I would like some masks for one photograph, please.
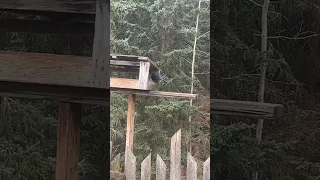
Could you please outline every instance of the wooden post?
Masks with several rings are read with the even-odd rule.
[[[56,176],[56,180],[78,180],[77,171],[77,164],[79,159],[80,145],[80,134],[81,112],[81,104],[73,103],[59,103],[58,131],[57,141]]]
[[[92,82],[96,87],[103,88],[110,87],[109,78],[110,77],[108,69],[109,69],[110,47],[110,30],[109,5],[110,1],[104,0],[97,0],[96,5],[95,25],[94,36],[93,46],[92,59],[91,70],[92,78]]]
[[[140,61],[139,78],[139,89],[143,89],[146,90],[148,86],[149,71],[150,67],[150,62],[142,61]]]
[[[128,167],[126,166],[128,159],[128,151],[129,149],[132,153],[133,151],[133,145],[134,127],[134,122],[135,104],[135,96],[134,94],[130,94],[128,98],[128,110],[127,119],[126,136],[126,141],[125,158],[125,167]],[[126,169],[125,170],[126,172]]]
[[[126,137],[126,149],[129,148],[132,152],[133,150],[133,144],[134,126],[134,122],[135,104],[135,95],[133,94],[128,96],[128,109],[127,120]]]

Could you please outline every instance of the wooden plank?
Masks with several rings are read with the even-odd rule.
[[[96,7],[95,26],[93,48],[91,70],[92,79],[91,80],[92,84],[96,87],[105,88],[109,88],[110,86],[109,78],[105,77],[110,77],[108,69],[110,61],[109,62],[110,52],[110,27],[109,9],[110,1],[104,0],[97,0]]]
[[[210,157],[204,162],[203,167],[203,180],[210,180]]]
[[[0,21],[0,28],[1,32],[16,32],[37,33],[42,33],[63,35],[74,36],[88,36],[93,37],[94,31],[94,24],[92,23],[84,23],[70,22],[52,21],[36,20],[14,19],[5,19],[1,18]]]
[[[134,123],[135,105],[135,95],[129,95],[128,98],[128,106],[127,119],[126,136],[126,150],[127,148],[130,149],[132,152],[133,150],[133,146],[134,128]]]
[[[170,180],[180,180],[181,178],[181,129],[180,129],[172,136],[171,141],[170,158]]]
[[[155,91],[150,91],[135,89],[117,88],[112,87],[110,88],[112,92],[120,93],[131,94],[141,95],[148,96],[153,96],[167,98],[178,98],[191,99],[195,99],[197,95],[198,94],[181,93],[173,92]]]
[[[166,180],[166,165],[160,156],[157,153],[156,164],[156,180]]]
[[[14,82],[0,81],[0,96],[16,97],[23,98],[43,100],[53,100],[63,102],[71,102],[89,104],[95,104],[99,105],[108,106],[110,98],[110,90],[106,89],[96,88],[74,87],[70,86],[48,85],[43,84],[27,83]]]
[[[197,180],[197,164],[196,162],[190,153],[188,151],[187,158],[187,180]]]
[[[150,180],[151,178],[151,153],[142,161],[141,166],[141,180]]]
[[[220,115],[227,115],[242,116],[258,118],[269,119],[279,119],[283,118],[284,114],[284,110],[283,105],[279,104],[275,104],[259,102],[245,101],[230,100],[216,99],[211,99],[211,111],[213,114]]]
[[[95,14],[96,5],[96,1],[94,0],[41,0],[1,0],[0,3],[0,9],[7,10],[17,10],[38,11],[44,11],[57,12],[70,13],[91,14]]]
[[[27,83],[33,83],[55,85],[69,86],[84,87],[95,87],[89,82],[90,76],[90,64],[91,58],[79,56],[67,55],[61,55],[42,53],[19,52],[7,51],[0,51],[0,81],[22,82]]]
[[[135,178],[135,171],[131,173],[132,169],[131,168],[133,155],[132,153],[133,149],[133,145],[134,129],[134,122],[135,104],[135,95],[129,95],[128,98],[128,108],[127,117],[126,136],[125,157],[125,169],[126,178],[129,179],[131,178],[129,177],[133,177],[133,173]],[[130,168],[129,173],[126,169],[128,166]],[[134,158],[134,162],[135,164],[135,160]],[[132,156],[130,154],[131,152]]]
[[[111,180],[125,180],[125,175],[122,173],[111,171],[110,170],[110,174]]]
[[[126,158],[125,167],[125,172],[126,180],[132,180],[136,179],[136,158],[130,149],[127,149],[127,154],[125,160]]]
[[[127,64],[131,64],[135,66],[139,66],[141,65],[137,63],[140,63],[141,61],[146,62],[150,62],[150,68],[151,70],[162,71],[157,65],[156,63],[151,60],[147,57],[138,56],[128,55],[119,55],[111,54],[110,56],[110,60],[121,61],[126,61]]]
[[[80,145],[80,128],[82,107],[81,104],[73,103],[59,103],[58,131],[57,150],[56,173],[56,180],[78,180],[77,171],[77,164],[79,159]]]
[[[147,62],[140,61],[139,78],[138,88],[141,89],[147,90],[148,84],[149,74],[150,64],[151,63]]]
[[[153,89],[153,88],[156,84],[154,82],[150,81],[148,81],[148,83],[145,89],[142,89],[142,87],[139,87],[139,81],[136,79],[118,78],[110,78],[110,88],[117,88],[132,89],[149,90]]]

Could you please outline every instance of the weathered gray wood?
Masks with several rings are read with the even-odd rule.
[[[243,116],[259,118],[268,119],[279,119],[283,118],[284,114],[284,110],[283,105],[279,104],[275,104],[259,102],[243,101],[231,100],[215,99],[211,99],[211,106],[210,106],[212,114],[222,115],[226,115]]]
[[[0,81],[0,96],[11,97],[25,98],[29,99],[46,100],[53,100],[61,102],[69,102],[89,104],[94,104],[106,106],[110,104],[109,102],[110,98],[110,90],[102,89],[98,88],[78,87],[68,86],[54,85],[50,85],[34,83],[11,82],[5,81]]]
[[[150,62],[146,62],[140,61],[139,77],[139,89],[147,89],[148,85],[149,72],[150,66]]]
[[[180,129],[172,136],[171,141],[170,158],[170,180],[180,180],[181,178],[181,129]]]
[[[197,96],[197,94],[181,93],[169,92],[159,91],[155,91],[134,89],[115,88],[114,88],[112,87],[110,88],[112,92],[123,93],[128,94],[132,94],[148,96],[152,96],[168,98],[180,98],[191,99],[195,99]]]
[[[187,157],[187,180],[197,180],[197,164],[192,155],[188,152]]]
[[[141,180],[150,180],[151,178],[151,153],[142,161],[141,166]]]
[[[136,158],[130,149],[127,149],[126,157],[127,156],[125,159],[126,163],[125,161],[125,172],[126,180],[134,180],[136,177]]]
[[[125,180],[126,179],[124,174],[122,173],[117,172],[113,171],[110,171],[110,174],[111,180]]]
[[[0,9],[7,10],[18,10],[39,11],[44,11],[57,12],[72,13],[91,14],[95,14],[95,5],[96,1],[94,0],[42,0],[1,0],[0,3]]]
[[[18,32],[39,33],[56,34],[60,35],[77,36],[84,36],[93,37],[94,31],[94,24],[92,23],[83,23],[69,22],[47,21],[41,20],[9,19],[5,19],[1,18],[0,21],[0,30],[3,32]]]
[[[210,156],[203,164],[203,180],[210,180]]]
[[[92,76],[91,83],[93,83],[95,87],[106,88],[110,88],[109,75],[109,70],[110,44],[109,46],[110,40],[110,27],[109,9],[110,1],[104,0],[97,0],[96,6],[95,27],[94,34],[93,51],[92,55],[91,74]]]
[[[160,156],[157,153],[156,164],[156,180],[166,180],[166,165]]]
[[[111,140],[110,142],[110,158],[111,160],[112,150],[112,145],[113,145]]]
[[[137,62],[139,63],[141,61],[146,62],[150,62],[151,66],[150,64],[150,69],[153,70],[161,71],[161,70],[157,65],[157,64],[147,57],[140,56],[128,55],[119,55],[111,54],[110,57],[111,55],[110,59],[113,60],[129,61],[133,63]],[[141,65],[139,64],[134,64],[139,66]]]

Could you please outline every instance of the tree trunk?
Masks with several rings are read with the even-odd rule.
[[[263,102],[264,101],[265,83],[265,78],[267,66],[266,62],[267,56],[267,29],[268,31],[267,24],[267,17],[270,0],[264,0],[264,2],[262,6],[261,23],[261,52],[263,61],[264,61],[261,68],[261,72],[259,85],[258,100],[259,102]],[[258,142],[260,142],[262,138],[262,132],[264,119],[259,119],[257,124],[256,131],[256,137]],[[257,180],[259,179],[258,174],[258,172],[254,172],[253,176],[253,180]]]
[[[195,31],[195,35],[193,49],[192,67],[191,70],[191,87],[190,94],[193,94],[194,90],[194,72],[195,62],[196,56],[195,58],[196,52],[196,48],[198,36],[198,32],[199,20],[201,4],[201,0],[199,0],[198,7],[199,13],[197,15]],[[190,130],[190,134],[191,132],[191,122],[192,118],[193,117],[189,116]],[[189,152],[192,153],[191,151],[192,149],[191,142],[190,140],[189,148]],[[190,102],[190,106],[194,105],[193,104],[193,100],[191,98]]]

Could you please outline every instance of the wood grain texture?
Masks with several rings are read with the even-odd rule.
[[[10,82],[4,81],[0,81],[0,96],[16,97],[23,98],[43,100],[53,100],[61,102],[71,102],[89,104],[95,104],[99,105],[108,106],[110,98],[110,90],[107,89],[78,87],[66,86],[50,85],[31,83]]]
[[[135,180],[136,178],[136,158],[130,149],[127,149],[127,151],[125,161],[125,172],[126,180]]]
[[[50,34],[64,35],[73,36],[84,36],[93,37],[94,33],[94,24],[92,23],[67,22],[51,21],[38,20],[12,19],[5,19],[1,18],[0,21],[0,28],[1,32],[20,32]]]
[[[111,180],[125,180],[126,179],[124,174],[122,173],[111,171],[110,172],[110,176]]]
[[[180,180],[181,178],[181,129],[180,129],[172,136],[171,141],[170,158],[170,180]]]
[[[191,99],[195,99],[197,96],[197,94],[181,93],[173,92],[155,91],[150,91],[135,89],[117,88],[111,87],[111,91],[114,92],[118,93],[133,94],[147,96],[153,96],[167,98],[174,98]]]
[[[132,89],[149,90],[151,90],[155,87],[155,83],[151,82],[153,81],[148,81],[147,87],[144,89],[141,88],[143,87],[139,87],[139,81],[136,79],[118,78],[110,78],[110,88],[115,88]]]
[[[231,100],[215,99],[211,99],[211,111],[213,114],[220,115],[227,115],[242,116],[259,118],[268,119],[282,119],[284,115],[284,112],[283,105],[279,104],[275,104],[259,102],[243,101]]]
[[[160,156],[157,153],[156,164],[156,180],[166,180],[166,165]]]
[[[59,103],[58,130],[57,150],[56,171],[56,180],[78,180],[77,171],[77,166],[79,158],[80,148],[80,135],[81,113],[81,108],[82,108],[81,104],[73,103]]]
[[[138,88],[141,89],[147,89],[148,85],[149,73],[150,66],[150,62],[146,62],[140,61],[139,78]]]
[[[128,104],[127,119],[126,136],[126,149],[133,151],[133,146],[134,128],[134,123],[135,105],[135,94],[134,96],[133,94],[128,96]]]
[[[19,10],[38,11],[48,11],[53,12],[72,13],[91,14],[95,14],[96,2],[96,0],[1,0],[0,3],[0,9],[7,10],[7,9],[12,10]],[[109,0],[106,2],[110,2]]]
[[[150,180],[151,178],[151,153],[142,161],[141,166],[141,180]]]
[[[79,56],[67,55],[59,55],[43,53],[33,53],[5,51],[0,51],[0,81],[6,81],[32,83],[55,85],[60,85],[82,87],[95,87],[90,84],[89,78],[90,62],[91,58]]]
[[[124,61],[127,65],[128,66],[140,66],[140,62],[150,62],[150,70],[153,71],[161,71],[161,70],[157,65],[156,63],[151,60],[147,57],[140,56],[126,55],[119,55],[111,54],[110,56],[110,60],[120,61]]]
[[[110,86],[109,78],[105,77],[110,77],[109,73],[110,55],[110,24],[109,7],[110,3],[106,0],[97,0],[96,7],[95,25],[94,36],[93,47],[91,67],[91,83],[96,87],[105,88],[109,88]]]
[[[203,180],[210,180],[210,156],[203,164]]]
[[[197,180],[197,164],[192,155],[188,152],[187,157],[187,180]]]

